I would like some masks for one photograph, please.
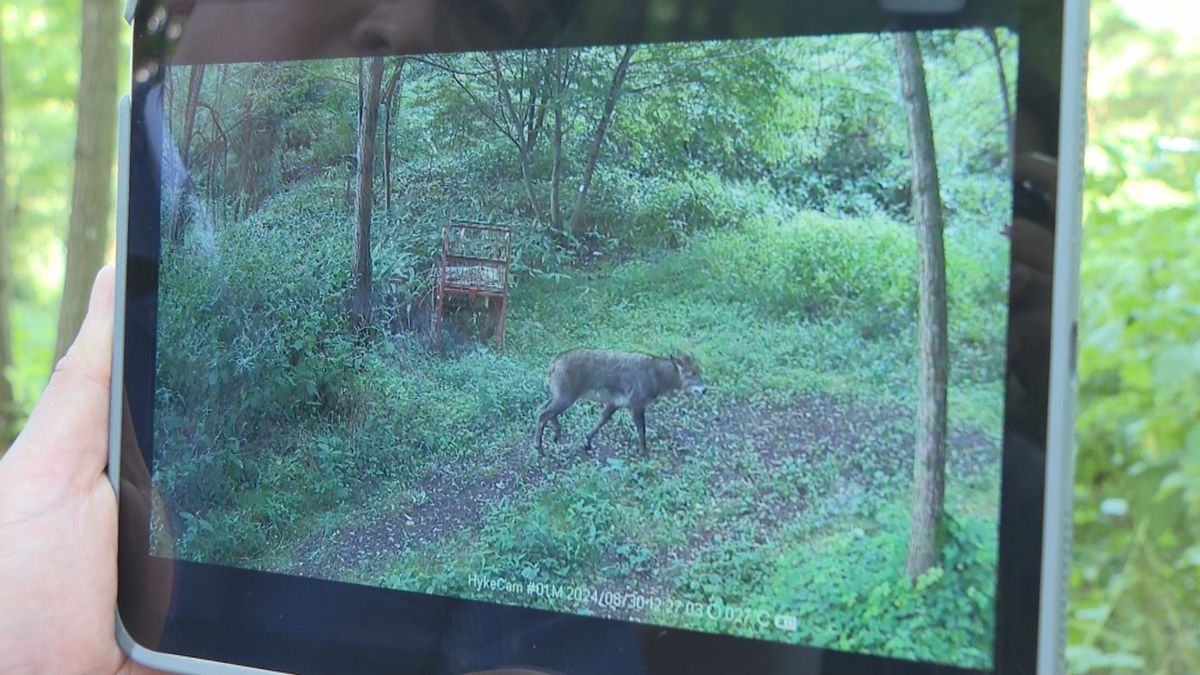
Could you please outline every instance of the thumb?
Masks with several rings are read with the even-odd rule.
[[[87,314],[75,341],[60,361],[24,429],[9,451],[10,469],[23,474],[26,479],[48,483],[47,487],[70,490],[87,485],[98,477],[106,466],[114,312],[114,269],[107,265],[99,273],[94,283]]]

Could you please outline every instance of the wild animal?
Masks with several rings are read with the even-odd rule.
[[[646,453],[645,424],[645,408],[663,394],[674,391],[685,391],[698,398],[707,391],[694,357],[682,352],[664,358],[648,354],[581,348],[561,353],[551,361],[548,371],[548,380],[551,398],[538,415],[535,443],[538,453],[542,453],[544,430],[547,424],[553,425],[555,443],[561,439],[561,426],[557,418],[580,398],[604,404],[599,421],[586,437],[583,449],[591,451],[594,438],[620,407],[629,409],[637,430],[639,450]]]

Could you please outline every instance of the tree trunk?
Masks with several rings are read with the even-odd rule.
[[[384,90],[382,96],[385,113],[384,130],[383,134],[384,166],[385,211],[390,218],[392,203],[391,167],[392,165],[391,137],[393,110],[393,104],[397,95],[403,69],[406,62],[405,58],[401,56]]]
[[[908,120],[909,141],[912,157],[912,196],[918,243],[919,267],[918,394],[912,520],[906,566],[907,574],[914,580],[935,565],[939,555],[939,541],[943,523],[947,422],[947,390],[948,368],[946,282],[942,211],[931,118],[921,52],[915,33],[894,33],[894,37]]]
[[[614,75],[602,114],[599,120],[593,137],[579,190],[572,213],[569,226],[570,231],[578,238],[582,233],[583,213],[587,195],[607,129],[609,125],[616,103],[622,94],[624,82],[635,47],[631,46],[626,47]]]
[[[205,64],[196,64],[191,67],[184,113],[184,126],[179,149],[181,166],[184,171],[189,170],[191,149],[194,143],[195,131],[195,121],[199,104],[199,99],[205,71]],[[172,185],[163,188],[169,189],[168,198],[173,201],[174,208],[170,210],[171,220],[169,225],[170,241],[175,245],[183,241],[187,217],[187,187]]]
[[[498,98],[503,111],[499,117],[508,123],[507,128],[493,120],[517,147],[519,165],[527,198],[536,221],[545,222],[539,206],[535,190],[531,158],[531,151],[535,147],[537,136],[536,90],[532,88],[528,91],[529,103],[523,110],[518,110],[509,91],[508,79],[504,76],[499,57],[493,53],[491,57]]]
[[[385,116],[383,133],[384,173],[383,182],[385,193],[384,203],[385,209],[385,217],[390,219],[392,210],[391,167],[391,138],[392,116],[391,100],[389,99],[384,105]]]
[[[205,69],[205,63],[191,66],[185,112],[184,127],[180,151],[182,162],[186,168],[190,157],[190,152],[193,142],[195,127],[195,121]]]
[[[209,211],[210,225],[214,231],[219,223],[229,223],[224,196],[224,175],[228,159],[228,139],[223,129],[221,129],[215,112],[222,109],[223,97],[230,69],[228,64],[217,65],[218,75],[212,105],[208,111],[212,119],[213,130],[212,161],[208,188],[211,206]],[[221,147],[221,156],[218,161],[216,147]]]
[[[13,389],[8,374],[13,365],[11,331],[12,266],[9,207],[7,201],[7,168],[3,133],[5,129],[4,106],[3,57],[0,52],[0,455],[13,440],[18,413]]]
[[[350,306],[352,322],[356,329],[361,328],[368,321],[371,309],[371,285],[372,271],[371,248],[371,219],[374,195],[373,188],[373,176],[375,145],[384,61],[382,57],[372,57],[367,72],[367,80],[358,138],[357,153],[355,208],[356,220],[353,243],[352,275],[354,288]]]
[[[364,59],[361,58],[356,61],[357,79],[358,107],[358,122],[360,126],[362,124],[365,100],[365,83],[366,77],[364,71]]]
[[[529,148],[524,145],[518,145],[518,157],[524,185],[526,190],[526,195],[531,207],[535,220],[540,223],[545,222],[544,218],[539,207],[533,182],[533,175],[531,161],[529,154]]]
[[[1007,133],[1008,153],[1010,157],[1014,156],[1015,150],[1015,121],[1012,114],[1008,80],[1004,67],[1002,51],[995,28],[988,27],[983,29],[990,45],[998,76],[998,84],[1005,117],[1005,125]]]
[[[556,104],[554,112],[554,127],[552,135],[552,165],[551,188],[551,210],[552,226],[556,236],[561,235],[563,228],[563,222],[560,193],[561,194],[562,172],[563,113],[560,104]]]
[[[554,58],[554,66],[552,74],[553,82],[551,93],[553,97],[553,127],[551,139],[552,147],[552,164],[550,206],[553,231],[556,237],[562,236],[563,220],[561,203],[562,163],[562,145],[564,133],[563,122],[563,98],[565,94],[569,56],[561,50],[556,50]]]
[[[74,159],[74,178],[70,219],[66,243],[66,270],[57,331],[55,361],[61,358],[75,337],[86,312],[92,282],[107,253],[115,147],[118,50],[120,11],[118,4],[109,0],[84,0],[82,7],[81,66],[78,97],[78,117]]]

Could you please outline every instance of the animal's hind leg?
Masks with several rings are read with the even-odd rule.
[[[575,399],[561,398],[555,398],[548,402],[539,415],[537,430],[535,440],[535,445],[539,453],[542,451],[544,429],[547,423],[552,423],[555,428],[555,442],[559,439],[561,432],[561,428],[559,423],[557,417],[573,403]]]
[[[645,410],[643,409],[631,409],[631,411],[638,435],[639,449],[644,455],[646,451]]]
[[[584,448],[589,451],[592,449],[592,443],[594,438],[605,424],[609,421],[617,409],[617,406],[610,404],[605,406],[598,422],[592,430],[588,434],[585,441]]]

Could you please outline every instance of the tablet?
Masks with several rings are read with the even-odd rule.
[[[137,662],[179,672],[597,673],[1060,673],[1068,524],[1086,4],[1072,0],[848,0],[830,4],[776,0],[360,0],[154,0],[133,3],[132,98],[124,105],[110,474],[120,496],[118,641]]]

